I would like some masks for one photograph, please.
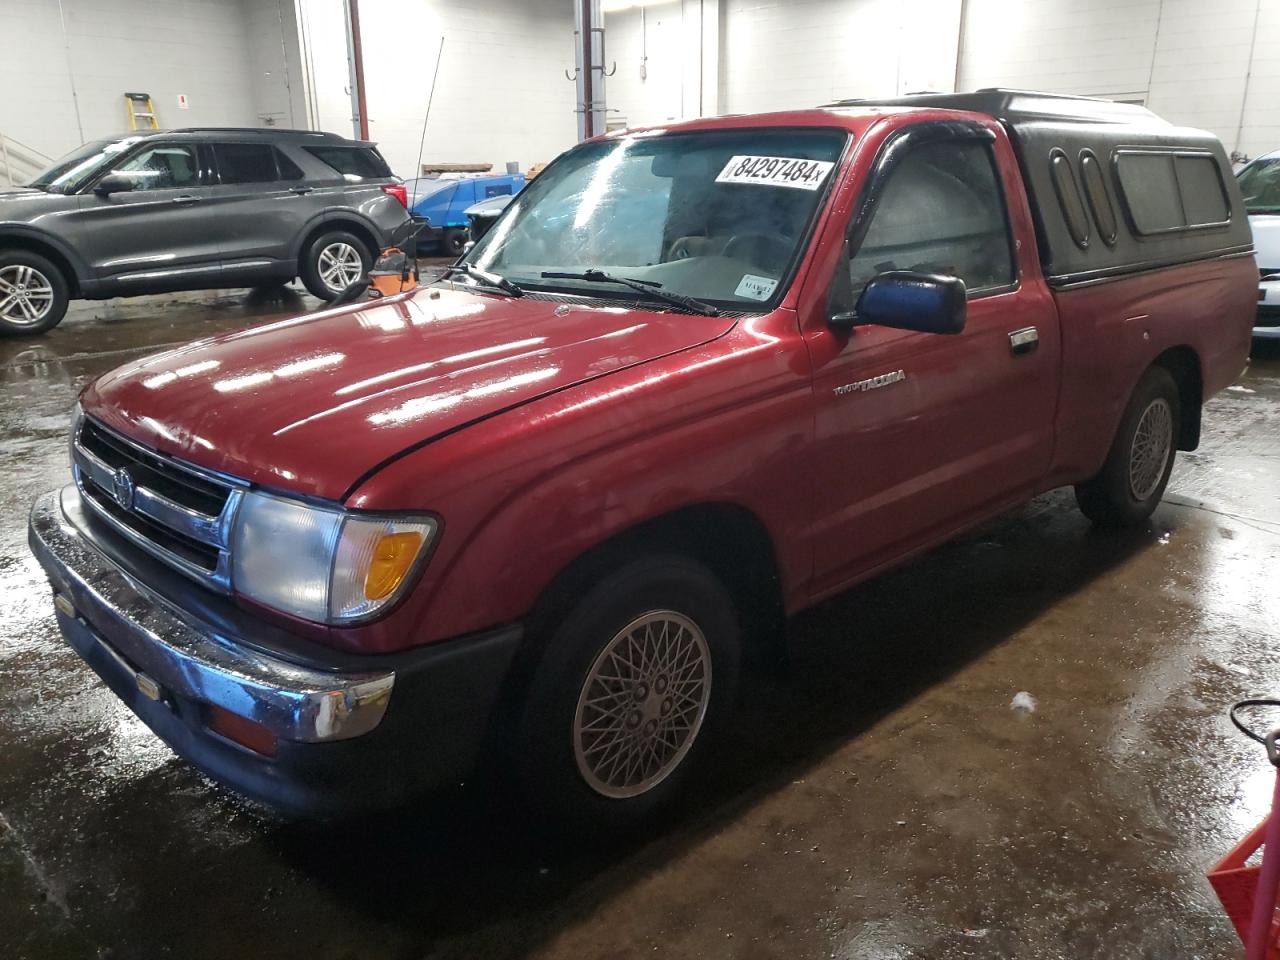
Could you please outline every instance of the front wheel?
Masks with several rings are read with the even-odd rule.
[[[625,566],[587,591],[553,634],[531,682],[520,720],[518,767],[528,795],[562,823],[609,832],[628,829],[648,819],[673,800],[704,764],[734,698],[740,659],[738,618],[729,594],[705,567],[682,556],[644,558]]]
[[[324,301],[331,301],[352,284],[366,275],[373,262],[371,252],[362,240],[348,232],[339,230],[322,234],[310,244],[303,258],[300,271],[304,284],[311,294]]]
[[[20,250],[2,250],[0,254],[0,334],[12,336],[38,334],[48,331],[61,322],[67,310],[69,301],[69,287],[66,279],[56,265],[40,255]]]
[[[1152,367],[1142,376],[1124,413],[1106,461],[1097,476],[1075,488],[1077,502],[1087,517],[1099,526],[1121,527],[1139,524],[1150,516],[1162,497],[1172,470],[1179,438],[1180,396],[1172,375],[1164,368]]]

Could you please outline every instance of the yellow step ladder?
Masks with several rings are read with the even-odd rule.
[[[140,126],[152,129],[159,129],[159,125],[152,99],[148,93],[131,93],[127,92],[124,94],[131,130],[138,130]]]

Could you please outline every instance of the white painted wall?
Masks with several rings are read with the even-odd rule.
[[[549,160],[575,142],[574,85],[563,74],[574,66],[573,9],[569,0],[360,0],[361,29],[370,133],[397,174],[413,176],[435,59],[442,34],[446,40],[423,155],[424,162],[489,162],[501,171],[506,161],[518,161],[524,170],[535,162]],[[352,131],[345,30],[341,0],[300,0],[318,127],[351,136]]]
[[[0,22],[5,40],[0,62],[0,131],[51,156],[61,155],[85,140],[116,134],[127,128],[123,92],[140,91],[152,93],[162,126],[207,124],[255,125],[254,93],[242,0],[62,0],[65,34],[57,0],[0,0]],[[178,93],[188,94],[190,109],[180,112],[175,105]]]
[[[609,124],[614,126],[624,119],[627,126],[647,126],[718,113],[720,18],[720,0],[661,0],[617,8],[624,0],[615,0],[613,9],[606,3],[603,19],[606,35],[606,67],[616,63],[616,72],[606,80]]]
[[[811,107],[835,98],[889,96],[921,90],[951,91],[954,81],[961,0],[724,0],[721,111],[731,113]]]
[[[241,0],[241,10],[247,45],[253,103],[258,125],[294,128],[307,128],[307,117],[304,87],[295,10],[293,0]]]
[[[1272,0],[1019,0],[967,0],[960,68],[960,87],[1007,86],[1142,100],[1157,113],[1175,123],[1209,129],[1221,138],[1228,150],[1241,149],[1253,155],[1280,147],[1280,118],[1273,107],[1280,92],[1280,5]]]

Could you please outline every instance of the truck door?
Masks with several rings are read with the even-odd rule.
[[[836,269],[848,270],[856,294],[876,274],[895,269],[959,276],[967,286],[967,321],[962,333],[944,336],[865,325],[843,333],[824,326],[807,334],[815,369],[815,586],[818,592],[940,537],[978,517],[1029,495],[1047,472],[1052,454],[1052,425],[1058,386],[1058,341],[1055,310],[1035,259],[1030,215],[1012,152],[1003,134],[977,123],[919,123],[901,130],[883,146],[851,222],[847,252]]]

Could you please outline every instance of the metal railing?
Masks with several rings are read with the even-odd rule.
[[[9,186],[18,186],[26,183],[52,162],[52,158],[33,148],[0,132],[0,182]]]

